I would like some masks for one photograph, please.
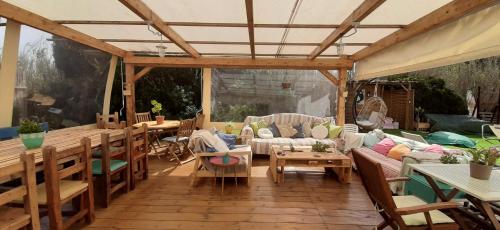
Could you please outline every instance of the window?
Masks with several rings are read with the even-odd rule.
[[[320,73],[314,70],[265,70],[219,69],[212,69],[212,90],[211,101],[212,109],[211,120],[217,122],[231,121],[238,122],[242,122],[246,116],[252,115],[259,116],[277,113],[298,113],[317,116],[333,116],[336,112],[336,96],[337,88]]]
[[[110,55],[104,52],[23,25],[21,31],[17,72],[13,118],[13,125],[18,125],[21,119],[32,119],[41,122],[48,122],[51,129],[55,129],[86,124],[95,123],[95,116],[97,112],[101,113],[107,75],[109,67]]]

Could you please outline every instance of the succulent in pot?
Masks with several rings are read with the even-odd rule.
[[[23,143],[27,149],[33,149],[38,148],[43,144],[44,138],[44,132],[40,124],[34,121],[28,120],[23,120],[18,130],[19,135]]]
[[[470,176],[477,179],[484,180],[489,180],[494,165],[495,165],[496,161],[500,156],[500,155],[496,148],[491,148],[489,149],[467,149],[468,153],[472,156],[472,160],[470,162]]]
[[[165,116],[163,114],[163,107],[161,103],[160,103],[156,100],[152,100],[151,103],[153,106],[152,111],[155,115],[156,114],[155,118],[157,122],[157,124],[163,124],[164,120],[165,120]]]

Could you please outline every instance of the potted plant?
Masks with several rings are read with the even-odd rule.
[[[421,107],[420,106],[415,108],[416,118],[417,126],[420,122],[420,117],[424,112],[425,110]]]
[[[33,121],[27,120],[23,120],[18,131],[18,132],[23,143],[27,149],[33,149],[38,148],[42,145],[44,138],[44,133],[39,123]]]
[[[234,126],[235,125],[231,122],[227,122],[225,125],[225,130],[226,134],[231,134],[233,130]]]
[[[162,104],[155,100],[152,100],[151,103],[153,106],[152,111],[155,115],[156,114],[155,118],[157,122],[157,124],[162,124],[164,122],[165,116],[161,115],[163,114],[163,109]]]
[[[489,180],[492,170],[492,169],[495,164],[497,159],[500,157],[498,153],[495,148],[490,149],[467,149],[468,153],[470,153],[472,157],[472,161],[470,163],[470,176],[477,179],[484,180]]]
[[[316,143],[312,145],[312,151],[315,152],[319,153],[323,153],[327,152],[327,150],[329,147],[329,145],[321,143],[322,142],[316,141]]]

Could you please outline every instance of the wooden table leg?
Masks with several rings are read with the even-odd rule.
[[[426,180],[432,188],[433,190],[440,199],[441,201],[445,202],[449,201],[454,198],[454,196],[458,193],[458,189],[454,188],[447,194],[449,195],[445,195],[436,183],[434,179],[431,177],[425,174],[423,174]],[[468,229],[467,228],[461,217],[458,212],[454,209],[450,209],[450,212],[453,217],[454,220],[458,223],[461,228],[466,229]]]
[[[236,165],[234,168],[234,176],[235,180],[236,190],[237,191],[238,184],[238,180],[236,170]]]
[[[225,172],[225,167],[223,167],[222,170],[222,186],[221,195],[223,195],[224,191],[224,180],[225,174],[224,176]]]
[[[272,178],[275,183],[279,182],[278,181],[277,174],[277,164],[274,151],[271,153],[269,169],[271,172]]]

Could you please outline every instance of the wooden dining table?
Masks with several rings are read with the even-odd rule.
[[[43,157],[42,150],[44,146],[54,146],[58,150],[62,150],[77,146],[83,137],[89,137],[91,141],[91,148],[97,148],[101,146],[101,134],[106,133],[110,133],[110,135],[117,135],[123,133],[124,129],[104,129],[90,128],[83,126],[85,127],[75,127],[49,131],[45,135],[42,147],[34,149],[27,150],[23,144],[20,138],[11,139],[11,140],[0,141],[0,168],[11,165],[17,162],[19,162],[21,153],[25,151],[28,153],[33,153],[35,157],[35,164],[39,167],[43,162]]]
[[[470,176],[468,164],[410,164],[409,166],[415,171],[417,171],[423,175],[438,197],[443,201],[450,201],[460,190],[469,196],[468,200],[472,202],[489,221],[494,229],[500,229],[500,223],[496,218],[494,213],[491,207],[491,203],[500,202],[500,170],[493,170],[493,171],[489,180],[481,180],[473,178]],[[439,181],[449,185],[454,189],[445,195],[438,186],[435,181]]]
[[[161,124],[157,124],[157,122],[155,121],[140,122],[133,125],[133,127],[138,128],[145,124],[148,126],[148,129],[153,130],[174,130],[178,129],[180,125],[180,121],[178,120],[166,120]]]

